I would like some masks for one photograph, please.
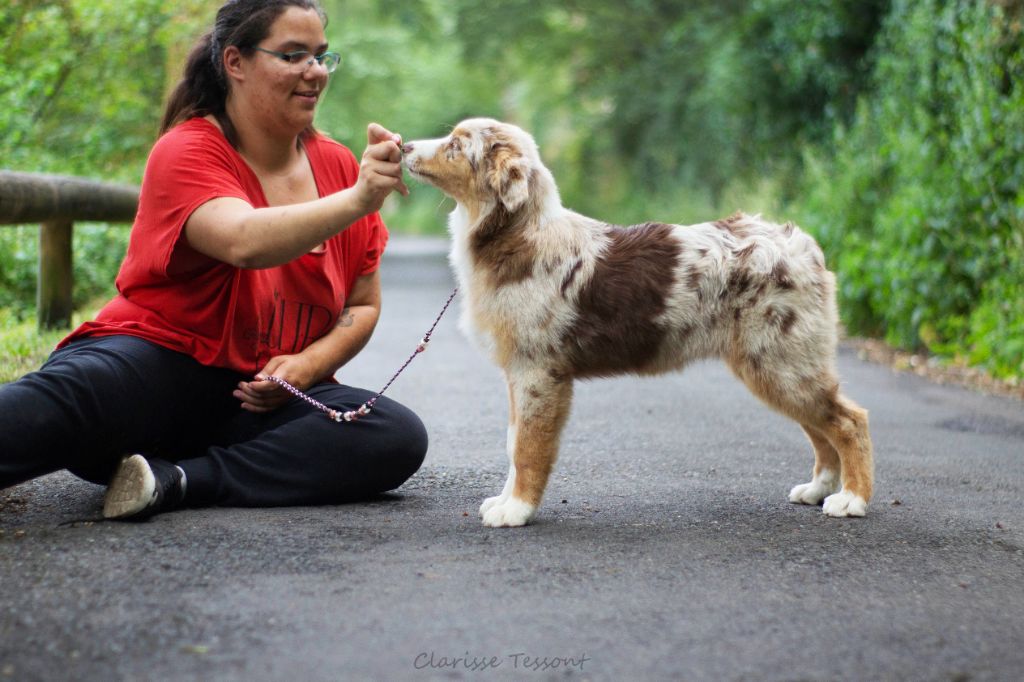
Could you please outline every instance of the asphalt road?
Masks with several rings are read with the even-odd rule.
[[[662,378],[604,380],[580,385],[558,466],[535,524],[522,529],[484,529],[475,512],[482,498],[499,492],[505,475],[505,392],[499,374],[458,334],[455,309],[441,323],[430,347],[393,386],[392,395],[420,412],[432,442],[424,468],[396,494],[366,503],[324,508],[197,510],[163,515],[143,524],[66,522],[98,514],[103,489],[59,473],[0,494],[0,680],[429,680],[433,679],[914,680],[1020,680],[1024,670],[1024,405],[930,383],[840,354],[846,392],[870,410],[877,465],[876,496],[865,519],[829,519],[816,508],[788,504],[788,489],[808,479],[813,456],[798,427],[761,407],[721,365],[708,363]],[[411,351],[451,290],[446,263],[430,244],[396,241],[384,267],[385,308],[378,332],[364,353],[339,376],[344,381],[377,389]]]

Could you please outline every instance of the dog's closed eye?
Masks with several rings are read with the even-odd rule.
[[[452,137],[450,141],[444,146],[444,151],[445,155],[448,160],[453,160],[457,154],[463,153],[462,140],[458,137]]]

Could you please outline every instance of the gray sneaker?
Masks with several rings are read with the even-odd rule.
[[[184,472],[174,464],[160,459],[146,459],[143,455],[136,454],[124,458],[110,481],[104,500],[103,517],[110,519],[125,519],[142,520],[160,512],[169,511],[180,506],[185,496]]]

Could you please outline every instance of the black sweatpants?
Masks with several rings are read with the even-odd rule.
[[[0,388],[0,489],[64,468],[91,482],[106,485],[123,455],[138,453],[176,462],[187,474],[186,506],[274,506],[336,503],[364,498],[398,487],[421,466],[427,447],[426,431],[418,417],[405,407],[382,396],[370,414],[355,422],[338,423],[296,398],[267,415],[243,411],[232,393],[239,381],[252,379],[227,370],[203,366],[188,356],[130,336],[85,338],[53,353],[41,369]],[[340,410],[354,409],[374,395],[366,390],[323,382],[307,392],[321,402]]]

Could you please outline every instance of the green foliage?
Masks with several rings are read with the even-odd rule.
[[[168,18],[166,3],[155,0],[59,0],[52,2],[14,1],[0,9],[0,154],[5,168],[86,175],[98,178],[137,181],[142,177],[139,162],[154,137],[163,89],[165,48],[156,35]]]
[[[68,332],[57,330],[39,332],[35,320],[25,320],[13,315],[7,310],[0,308],[0,384],[16,380],[23,375],[38,368]],[[77,326],[95,314],[101,304],[101,301],[92,301],[80,308],[73,317],[73,324]]]
[[[441,135],[466,116],[492,116],[520,123],[535,134],[568,206],[610,220],[692,222],[739,210],[796,218],[819,237],[838,276],[844,322],[853,333],[882,336],[896,345],[967,359],[1003,376],[1024,376],[1024,57],[1021,0],[691,0],[569,0],[559,3],[474,0],[326,0],[328,40],[344,59],[322,102],[316,125],[360,154],[368,122],[377,121],[409,138]],[[164,94],[175,81],[190,44],[208,27],[217,4],[198,0],[10,0],[0,6],[0,156],[4,167],[137,182],[156,132]],[[36,261],[35,228],[0,228],[0,304],[12,321],[31,315]],[[108,292],[128,234],[124,227],[76,227],[76,298]],[[441,233],[450,205],[432,188],[414,185],[412,198],[388,200],[384,216],[393,230]]]
[[[570,123],[553,126],[557,137],[575,130],[575,142],[568,144],[576,174],[569,173],[568,194],[583,194],[606,169],[620,183],[617,170],[600,166],[602,158],[625,170],[635,186],[673,193],[682,183],[716,198],[735,179],[795,170],[801,142],[827,138],[832,122],[850,114],[870,70],[869,52],[886,6],[885,0],[819,0],[807,3],[790,0],[760,0],[750,3],[709,1],[672,3],[638,0],[619,2],[570,2],[551,5],[515,0],[496,9],[486,0],[456,0],[457,17],[467,56],[506,79],[509,63],[531,101],[543,100],[543,107],[514,112],[548,143],[552,118]]]
[[[36,272],[38,267],[37,228],[7,227],[0,226],[0,312],[8,308],[9,314],[20,320],[34,312],[36,283]]]
[[[78,175],[99,179],[139,182],[147,152],[155,136],[164,83],[165,41],[157,35],[170,18],[163,3],[156,0],[65,0],[38,2],[16,0],[0,5],[0,158],[5,169]],[[0,227],[0,307],[6,321],[26,319],[34,314],[38,245],[37,227]],[[113,278],[126,247],[128,226],[78,225],[74,233],[75,304],[113,291]]]
[[[332,80],[318,113],[317,126],[359,153],[365,147],[367,122],[376,121],[413,139],[446,134],[457,120],[469,115],[498,114],[500,90],[486,73],[464,68],[454,27],[441,0],[424,0],[390,5],[369,0],[327,0],[324,5],[329,17],[327,31],[330,44],[342,54],[342,63]]]
[[[833,152],[808,164],[806,213],[840,272],[843,310],[848,325],[857,333],[879,333],[896,346],[927,349],[945,355],[962,355],[1002,376],[1024,375],[1024,162],[1024,53],[1018,5],[1013,14],[992,3],[931,1],[895,2],[884,25],[871,95],[863,100],[849,129],[838,127]]]
[[[77,223],[73,233],[73,302],[76,307],[99,297],[110,296],[114,293],[114,278],[126,249],[129,230],[123,225]],[[23,321],[35,315],[36,278],[38,267],[38,227],[0,227],[0,312],[8,319]]]

